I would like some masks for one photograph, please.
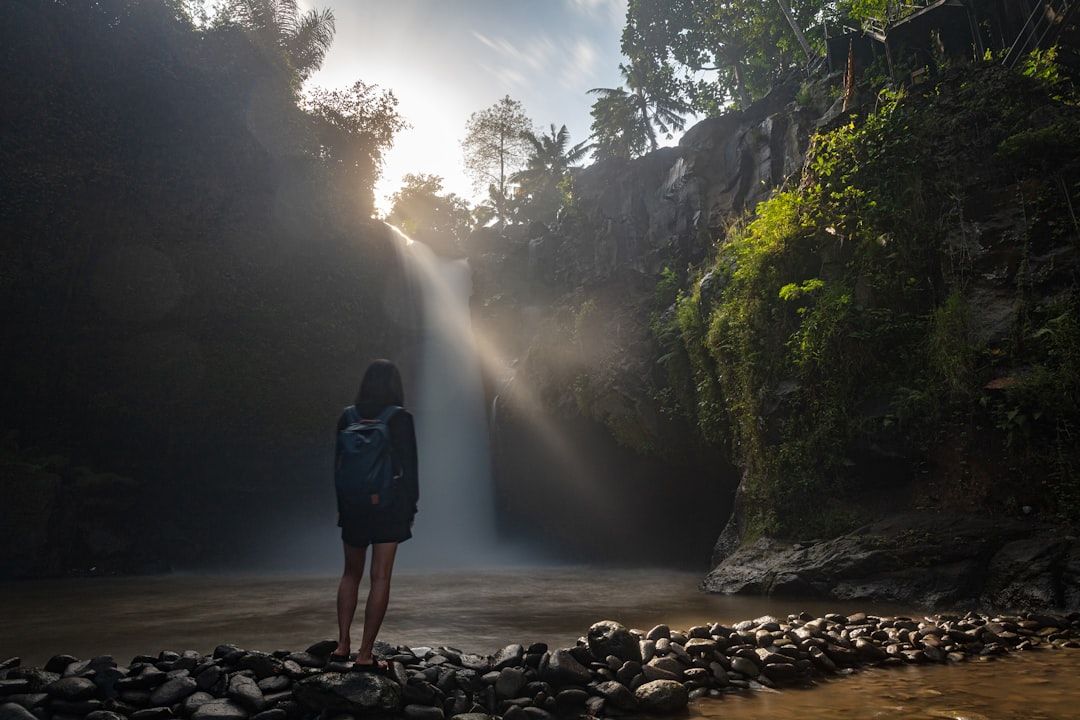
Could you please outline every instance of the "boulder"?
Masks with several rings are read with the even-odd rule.
[[[610,655],[622,661],[641,661],[640,645],[638,640],[626,627],[615,621],[606,620],[593,624],[590,628],[586,637],[588,650],[598,660],[604,660]]]
[[[400,686],[392,680],[376,674],[359,672],[341,673],[328,672],[299,680],[294,689],[294,697],[303,706],[312,711],[332,714],[341,712],[355,714],[375,711],[398,712],[401,708],[402,692]]]

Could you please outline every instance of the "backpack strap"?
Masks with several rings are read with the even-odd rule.
[[[346,407],[344,411],[346,418],[348,424],[354,424],[360,421],[355,405],[351,405]]]
[[[403,409],[399,406],[393,405],[388,405],[378,416],[378,421],[386,425],[392,417],[400,410]]]

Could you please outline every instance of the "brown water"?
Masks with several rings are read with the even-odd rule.
[[[333,637],[335,576],[302,577],[173,575],[164,577],[67,579],[0,584],[0,659],[19,655],[24,664],[41,666],[53,653],[67,653],[83,659],[108,653],[123,663],[136,654],[156,654],[162,650],[211,652],[217,644],[230,643],[252,650],[303,649],[315,641]],[[553,647],[569,646],[597,620],[610,619],[644,630],[662,622],[678,629],[714,621],[730,623],[767,614],[846,612],[922,615],[917,608],[707,595],[698,591],[699,574],[651,570],[531,569],[495,571],[399,572],[395,577],[391,608],[380,639],[413,647],[445,645],[485,655],[511,643],[546,642]],[[994,662],[971,662],[953,666],[880,668],[819,682],[814,688],[748,692],[695,702],[690,715],[696,718],[882,718],[1059,719],[1080,717],[1080,650],[1019,653]]]

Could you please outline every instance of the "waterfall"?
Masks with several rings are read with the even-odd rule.
[[[406,387],[406,403],[415,414],[420,472],[420,502],[412,539],[399,547],[400,567],[458,567],[491,563],[497,553],[494,514],[495,505],[480,358],[473,330],[469,303],[472,292],[471,270],[466,260],[446,260],[435,255],[426,245],[412,241],[395,229],[411,276],[416,280],[422,308],[418,369],[411,387]]]

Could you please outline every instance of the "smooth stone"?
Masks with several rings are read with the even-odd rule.
[[[604,698],[606,702],[622,710],[632,710],[636,709],[637,701],[632,691],[624,685],[616,681],[607,681],[599,683],[596,687],[596,691]]]
[[[197,684],[195,680],[189,677],[179,677],[167,681],[152,691],[149,700],[150,704],[156,706],[170,706],[178,703],[197,690]]]
[[[199,706],[191,716],[191,720],[246,720],[249,716],[248,711],[232,700],[226,699],[216,699]]]
[[[514,667],[504,667],[498,674],[495,684],[496,696],[500,699],[507,699],[516,697],[525,684],[525,677],[524,673],[521,669]]]
[[[525,654],[525,648],[520,644],[511,644],[501,649],[492,657],[490,665],[493,670],[501,670],[507,667],[520,666]]]
[[[255,680],[245,675],[233,674],[229,678],[227,690],[227,697],[233,700],[252,713],[261,712],[266,706],[266,700]]]
[[[755,662],[747,658],[738,656],[731,659],[732,670],[750,678],[757,678],[760,673],[760,669]]]
[[[74,702],[93,698],[96,694],[98,688],[93,681],[87,678],[77,677],[64,677],[50,683],[46,689],[50,696],[63,700]]]
[[[423,705],[411,704],[405,706],[403,712],[406,718],[410,720],[444,720],[444,713],[442,708]]]
[[[683,711],[687,707],[689,700],[689,693],[686,687],[680,683],[668,680],[658,680],[648,682],[638,687],[634,694],[636,700],[644,711],[659,714],[670,714]]]
[[[32,712],[21,705],[11,702],[0,704],[0,720],[39,720]]]
[[[555,685],[586,685],[592,681],[592,676],[588,668],[581,664],[569,649],[560,649],[549,653],[541,663],[538,671],[541,679],[548,681]]]

